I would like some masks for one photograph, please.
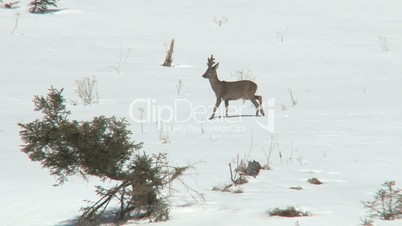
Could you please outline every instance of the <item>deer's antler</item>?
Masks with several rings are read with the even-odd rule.
[[[210,58],[208,58],[208,63],[207,64],[210,69],[215,63],[214,61],[215,59],[214,60],[212,53]]]

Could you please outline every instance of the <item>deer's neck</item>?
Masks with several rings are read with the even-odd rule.
[[[217,76],[213,77],[209,79],[210,83],[211,86],[217,97],[219,97],[220,96],[223,89],[223,82],[219,80]]]

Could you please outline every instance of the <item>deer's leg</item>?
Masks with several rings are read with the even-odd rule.
[[[264,117],[265,115],[262,104],[263,104],[262,100],[262,96],[257,95],[256,94],[255,99],[258,100],[259,106],[259,110]]]
[[[256,109],[256,116],[258,116],[259,110],[259,105],[255,98],[255,96],[251,96],[250,98],[249,96],[249,99],[254,105]]]
[[[216,111],[218,108],[222,100],[221,98],[217,98],[215,106],[213,110],[213,112],[210,118],[208,119],[213,119]]]
[[[229,100],[224,100],[225,104],[225,116],[228,117],[228,110],[229,104]]]

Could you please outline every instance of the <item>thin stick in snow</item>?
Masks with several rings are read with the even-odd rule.
[[[298,101],[298,97],[295,97],[293,94],[292,88],[291,90],[290,88],[288,89],[292,102],[293,106],[295,106],[296,105]]]
[[[18,12],[14,14],[15,18],[15,23],[13,28],[11,32],[11,34],[14,34],[15,31],[18,26],[18,25],[20,14],[19,12]]]
[[[167,67],[171,67],[173,60],[173,56],[172,58],[174,46],[174,39],[172,39],[170,45],[170,47],[167,53],[167,55],[163,64],[161,65]]]

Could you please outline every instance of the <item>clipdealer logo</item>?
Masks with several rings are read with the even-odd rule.
[[[196,130],[196,126],[192,126],[193,123],[198,124],[206,124],[209,122],[218,121],[227,122],[223,125],[209,125],[204,128],[205,130],[226,132],[227,131],[236,131],[240,132],[246,129],[238,125],[245,117],[249,118],[252,117],[257,125],[269,132],[274,134],[275,128],[275,101],[273,97],[262,104],[267,114],[265,117],[260,116],[250,115],[250,109],[245,105],[238,106],[230,105],[228,110],[231,115],[228,117],[222,117],[218,116],[211,120],[208,119],[214,108],[214,105],[204,106],[206,105],[195,105],[189,100],[180,98],[175,100],[170,104],[159,104],[156,99],[146,98],[142,99],[137,99],[131,102],[129,108],[129,115],[132,121],[136,123],[150,123],[148,122],[166,124],[172,123],[179,124],[171,129],[191,132]],[[220,106],[216,115],[225,115],[225,106]]]

